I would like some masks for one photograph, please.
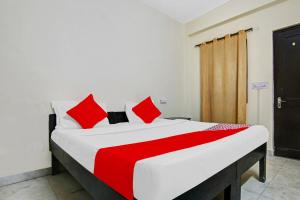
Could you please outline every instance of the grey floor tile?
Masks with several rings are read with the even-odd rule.
[[[267,160],[267,164],[266,175],[267,176],[266,183],[270,183],[273,180],[283,167],[287,160],[286,158],[272,156],[268,156]]]
[[[93,200],[90,196],[81,186],[72,176],[67,173],[63,173],[53,176],[49,176],[48,179],[49,182],[58,199],[59,200]]]
[[[263,183],[259,182],[256,178],[252,177],[251,178],[247,180],[247,182],[242,185],[242,189],[246,191],[258,194],[258,195],[262,193],[266,188],[268,184],[269,183]]]
[[[300,172],[300,160],[288,159],[283,166],[283,168],[288,169],[298,169]]]
[[[269,173],[269,176],[270,180],[275,177],[273,176],[275,175],[282,169],[285,164],[286,164],[287,160],[286,158],[276,157],[273,156],[267,159],[267,177]]]
[[[275,162],[267,160],[267,169],[275,170],[279,170],[282,169],[285,163],[280,161],[281,162]]]
[[[273,170],[269,169],[271,170],[267,170],[266,175],[266,183],[269,183],[273,181],[276,176],[279,172],[279,170]]]
[[[271,184],[276,185],[281,185],[298,189],[300,190],[300,169],[296,168],[284,168],[279,171],[279,172],[272,181]]]
[[[82,187],[70,174],[66,173],[62,173],[54,176],[48,176],[47,178],[49,182],[49,183],[54,191],[55,192],[65,191],[70,192],[70,193],[75,192],[81,189],[82,189]]]
[[[241,193],[241,199],[244,200],[255,200],[259,198],[259,194],[247,191],[248,190],[243,190],[242,188]]]
[[[265,197],[274,200],[296,200],[300,199],[300,192],[298,189],[281,185],[271,183],[262,194],[262,197]]]
[[[286,158],[274,156],[268,156],[267,159],[267,164],[268,164],[278,167],[283,167],[285,163],[286,163],[288,159]]]
[[[260,200],[272,200],[272,199],[267,197],[261,196],[257,199]]]
[[[0,189],[0,200],[57,200],[57,199],[54,192],[52,191],[50,186],[46,178],[44,177],[42,178],[34,179],[32,180],[19,183],[2,187]]]

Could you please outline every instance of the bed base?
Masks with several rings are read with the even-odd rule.
[[[250,168],[257,162],[259,162],[259,182],[265,182],[266,178],[266,143],[265,143],[240,159],[192,189],[177,197],[176,200],[197,200],[211,200],[224,190],[224,199],[229,200],[241,200],[241,175]],[[53,141],[49,139],[52,156],[52,174],[55,175],[65,170],[69,172],[82,186],[95,200],[123,200],[125,198],[97,178],[69,155]],[[126,115],[122,112],[113,113],[108,115],[115,119],[108,119],[112,123],[116,123],[127,120]],[[56,116],[52,114],[49,117],[49,138],[51,134],[55,127]]]

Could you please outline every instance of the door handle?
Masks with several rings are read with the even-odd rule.
[[[282,103],[284,103],[288,102],[284,100],[280,97],[278,97],[277,100],[277,108],[280,109],[282,108]]]

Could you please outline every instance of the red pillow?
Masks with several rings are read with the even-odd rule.
[[[92,128],[99,122],[107,117],[108,114],[96,103],[94,99],[92,94],[91,94],[83,100],[79,104],[67,111],[68,116],[69,115],[81,125],[81,127],[85,129]]]
[[[138,104],[134,107],[132,109],[133,112],[146,123],[150,123],[154,121],[154,119],[155,119],[161,115],[161,113],[159,109],[153,104],[151,97],[147,97],[147,98]]]

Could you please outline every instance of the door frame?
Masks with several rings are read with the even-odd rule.
[[[276,73],[278,66],[276,62],[275,55],[275,48],[277,47],[276,42],[277,35],[281,33],[286,31],[295,29],[300,27],[300,23],[299,23],[297,24],[296,24],[281,28],[273,31],[273,145],[274,155],[277,156],[282,156],[286,157],[299,158],[299,154],[293,151],[291,151],[287,149],[284,150],[276,148],[275,144],[278,136],[279,135],[275,133],[279,131],[278,127],[278,124],[275,123],[276,116],[277,102],[277,96],[276,85],[277,87]]]

